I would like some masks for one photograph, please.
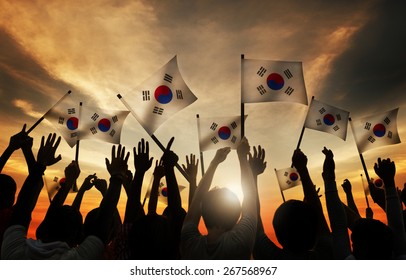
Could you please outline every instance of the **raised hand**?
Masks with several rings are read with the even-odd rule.
[[[388,158],[383,160],[380,159],[382,158],[378,158],[377,163],[374,164],[374,168],[375,172],[384,182],[385,188],[387,187],[385,182],[392,180],[393,182],[396,171],[395,163]]]
[[[296,149],[292,157],[292,161],[293,165],[299,172],[302,170],[307,168],[307,164],[308,160],[306,155],[299,149]]]
[[[343,182],[343,184],[341,185],[345,193],[348,194],[352,192],[352,186],[349,180],[347,179],[346,178]]]
[[[188,174],[189,179],[196,179],[198,170],[199,159],[196,160],[196,156],[194,154],[190,154],[190,161],[188,156],[186,156],[186,167],[183,163],[182,166],[183,170]]]
[[[135,147],[133,148],[134,158],[134,164],[136,172],[138,172],[145,173],[151,166],[153,161],[153,157],[149,158],[149,143],[142,138],[140,142],[139,140],[138,147],[138,154]]]
[[[245,137],[243,137],[237,147],[237,153],[239,157],[247,157],[250,151],[250,147],[248,141],[249,140]]]
[[[161,159],[158,164],[158,160],[156,160],[156,162],[153,174],[155,179],[160,179],[164,177],[165,175],[165,170],[162,159]]]
[[[43,136],[41,140],[41,144],[39,149],[38,152],[37,158],[37,162],[45,166],[50,166],[58,162],[62,159],[61,155],[56,156],[55,158],[55,153],[59,145],[61,140],[61,139],[60,135],[56,140],[56,135],[55,133],[53,134],[49,134],[47,139],[45,142],[45,137]]]
[[[323,166],[323,171],[322,176],[325,181],[330,180],[332,181],[335,180],[335,163],[333,157],[334,157],[333,152],[325,147],[324,148],[322,152],[325,154],[325,160]]]
[[[213,162],[218,164],[222,162],[226,159],[228,154],[230,153],[231,149],[230,147],[225,147],[217,150],[215,155],[212,161]]]
[[[111,162],[108,158],[104,159],[106,160],[106,166],[108,171],[112,177],[117,176],[124,180],[126,173],[128,169],[128,159],[130,154],[129,152],[125,153],[125,147],[124,147],[120,144],[117,149],[117,154],[116,151],[116,146],[113,145],[112,149]]]
[[[77,179],[79,177],[80,173],[81,172],[79,167],[76,161],[72,161],[65,169],[64,171],[65,175],[66,178],[72,180],[72,181]]]
[[[265,160],[265,151],[259,144],[258,149],[254,146],[253,148],[254,152],[254,154],[249,153],[249,162],[253,175],[256,176],[263,173],[266,167],[267,162]]]
[[[107,181],[103,179],[99,178],[98,177],[95,181],[94,179],[94,184],[95,188],[102,194],[103,197],[106,194],[107,190]]]
[[[174,140],[174,137],[172,137],[168,143],[163,155],[161,159],[165,168],[174,168],[174,167],[177,163],[179,159],[179,157],[171,150],[170,149],[172,144]]]
[[[90,190],[95,184],[95,183],[97,179],[96,173],[87,176],[83,182],[81,188],[82,189],[86,191]]]
[[[33,143],[33,139],[30,137],[28,135],[26,131],[26,125],[25,123],[21,131],[10,138],[9,147],[14,151],[24,147],[28,147],[31,148]]]

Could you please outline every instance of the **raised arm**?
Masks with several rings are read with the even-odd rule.
[[[189,189],[188,206],[190,207],[193,197],[197,187],[197,176],[199,161],[199,159],[196,160],[196,158],[194,154],[190,154],[190,161],[188,156],[186,156],[186,166],[182,163],[182,167],[185,172],[188,176],[189,180]]]
[[[160,160],[158,165],[158,161],[156,161],[156,163],[153,175],[153,183],[150,191],[150,195],[148,205],[148,215],[151,215],[156,214],[156,210],[157,206],[159,189],[161,179],[163,178],[165,174],[165,170],[163,165],[162,160]]]
[[[82,186],[79,189],[72,204],[72,208],[73,207],[79,211],[80,211],[80,207],[83,199],[84,193],[92,188],[95,184],[95,182],[97,179],[96,173],[92,175],[88,175],[83,182]]]
[[[40,147],[37,156],[37,160],[22,187],[19,193],[14,209],[11,221],[11,225],[21,225],[27,228],[27,231],[31,220],[31,215],[36,204],[41,190],[43,186],[42,176],[47,166],[51,166],[61,160],[61,154],[55,157],[55,153],[61,140],[61,137],[56,138],[56,134],[49,134],[47,139],[45,142],[45,137],[42,137]]]
[[[118,145],[116,153],[116,146],[112,146],[112,152],[111,161],[106,158],[106,166],[108,171],[110,175],[110,184],[106,194],[103,198],[100,205],[99,212],[96,223],[97,225],[93,233],[92,233],[100,238],[103,242],[107,242],[109,236],[111,225],[113,221],[115,211],[120,197],[121,189],[122,184],[127,172],[128,168],[128,159],[130,154],[125,152],[125,148],[120,145]]]
[[[132,183],[130,188],[127,193],[128,197],[126,207],[124,222],[127,223],[134,221],[137,217],[145,215],[141,202],[141,195],[142,185],[144,178],[145,174],[152,165],[153,158],[149,156],[149,143],[143,139],[138,143],[138,153],[135,147],[133,148],[134,158],[134,163],[135,171]]]
[[[385,193],[386,201],[386,211],[388,226],[392,229],[394,237],[394,249],[397,256],[406,255],[406,235],[402,213],[402,207],[399,198],[398,193],[395,186],[395,182],[394,178],[396,171],[395,163],[388,158],[388,159],[381,160],[379,157],[377,161],[374,166],[375,173],[383,180],[384,184]]]
[[[341,185],[346,195],[347,202],[347,206],[355,213],[360,217],[359,212],[355,203],[352,192],[352,187],[351,182],[347,179],[345,179]]]
[[[227,157],[231,150],[229,147],[218,149],[206,172],[202,178],[199,183],[191,204],[189,208],[183,224],[191,223],[197,226],[199,222],[201,216],[200,205],[202,200],[204,196],[209,190],[216,170],[219,164],[224,161]]]
[[[325,160],[323,166],[323,171],[322,176],[324,181],[325,187],[325,194],[326,204],[332,231],[333,243],[334,252],[336,259],[344,259],[348,257],[351,253],[351,249],[349,239],[347,227],[347,219],[346,214],[341,201],[339,197],[335,179],[335,164],[332,151],[324,147],[323,151],[322,151],[325,155]]]
[[[65,174],[65,182],[61,184],[62,186],[52,200],[50,208],[56,206],[62,206],[64,203],[70,191],[76,182],[76,181],[80,174],[80,170],[78,165],[77,162],[73,161],[65,168],[64,172]]]
[[[312,181],[308,170],[307,165],[308,160],[306,155],[299,149],[296,149],[292,157],[292,162],[294,166],[297,170],[300,176],[302,182],[302,186],[304,194],[304,201],[314,206],[318,214],[320,223],[320,235],[326,235],[330,233],[330,231],[327,222],[324,215],[320,199],[318,193],[315,188],[315,186]]]

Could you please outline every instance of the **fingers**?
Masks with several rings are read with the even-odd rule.
[[[174,140],[174,137],[172,137],[169,141],[166,148],[166,151],[169,151],[171,147]]]

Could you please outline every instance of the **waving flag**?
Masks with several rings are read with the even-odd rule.
[[[208,150],[217,149],[224,147],[230,147],[235,150],[237,146],[241,139],[241,116],[231,116],[229,117],[218,117],[202,118],[198,118],[198,124],[199,146],[201,152]],[[245,115],[245,120],[247,117]]]
[[[77,140],[77,136],[79,121],[79,108],[80,102],[75,100],[70,92],[63,96],[60,101],[51,108],[44,116],[59,132],[71,148],[76,145]]]
[[[188,106],[197,100],[196,96],[193,94],[184,81],[179,71],[176,55],[173,58],[153,75],[136,88],[134,91],[127,94],[119,94],[118,97],[123,103],[132,113],[145,130],[151,135],[166,121],[176,113]]]
[[[165,183],[163,182],[161,182],[159,188],[158,197],[158,201],[166,205],[168,205],[168,189]],[[183,191],[186,187],[181,185],[179,185],[179,192]]]
[[[387,145],[396,144],[401,142],[399,136],[397,129],[397,120],[398,108],[382,113],[368,116],[357,120],[352,120],[351,123],[355,140],[359,151],[361,153],[374,148],[383,146]]]
[[[285,169],[276,170],[275,168],[275,171],[280,188],[283,191],[289,189],[293,187],[301,184],[300,176],[296,169],[293,167],[283,168]]]
[[[307,115],[304,126],[308,128],[332,134],[344,140],[346,140],[348,122],[349,118],[349,112],[326,104],[319,101],[313,99],[309,107]]]
[[[270,102],[275,101],[294,102],[308,105],[306,90],[303,75],[302,62],[280,61],[261,60],[251,59],[242,59],[242,64],[241,68],[242,74],[242,103]]]
[[[98,140],[115,144],[119,144],[120,142],[121,132],[123,124],[126,118],[130,111],[109,110],[82,105],[80,108],[80,121],[78,133],[78,137],[80,140],[85,139],[91,139]]]
[[[56,177],[58,176],[51,177],[53,176],[47,176],[43,175],[43,179],[48,195],[50,201],[52,201],[52,200],[56,194],[61,188],[61,185],[65,182],[66,178],[62,177]],[[72,193],[74,193],[78,191],[77,189],[71,188],[69,192]]]

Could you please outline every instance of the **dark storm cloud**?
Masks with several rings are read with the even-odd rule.
[[[357,116],[357,108],[361,107],[372,112],[384,110],[399,106],[404,102],[404,96],[406,89],[406,19],[405,15],[406,9],[406,1],[383,1],[371,7],[372,19],[353,37],[347,50],[338,57],[332,65],[332,70],[322,91],[323,99],[333,99],[341,95],[341,104]]]

